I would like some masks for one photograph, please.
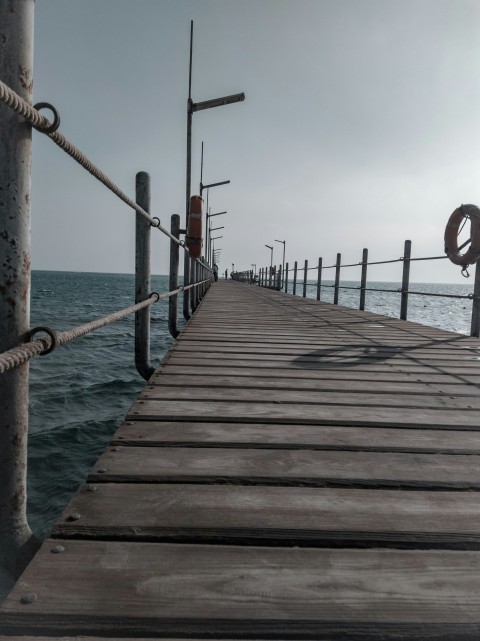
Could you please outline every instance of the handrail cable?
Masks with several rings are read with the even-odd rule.
[[[356,263],[348,264],[342,264],[337,267],[343,268],[346,267],[358,267],[364,265],[376,265],[393,263],[404,262],[404,257],[399,257],[401,258],[396,259],[380,261],[375,261],[364,263],[360,261]],[[421,257],[415,258],[409,258],[410,262],[418,261],[435,260],[445,259],[448,257],[446,255],[444,256]],[[336,268],[337,266],[335,263],[334,265],[322,266],[322,269]],[[318,266],[312,266],[307,268],[307,271],[312,270],[318,271]],[[305,267],[298,267],[296,271],[305,271]]]
[[[416,295],[430,296],[448,298],[476,300],[478,299],[472,294],[461,295],[427,292],[421,292],[413,290],[404,290],[401,288],[394,289],[376,288],[372,288],[357,286],[327,285],[322,283],[322,287],[329,288],[333,288],[353,290],[359,291],[359,290],[383,292],[388,293],[404,293]],[[316,287],[316,283],[307,283],[307,286]]]
[[[0,354],[0,374],[5,372],[24,363],[33,357],[50,352],[55,348],[63,345],[107,325],[117,321],[154,303],[170,297],[205,283],[212,279],[206,279],[197,283],[186,286],[181,285],[176,289],[163,294],[152,293],[149,298],[141,302],[90,322],[58,333],[48,329],[48,335],[25,343]]]
[[[128,196],[110,179],[97,167],[76,147],[61,134],[58,130],[52,131],[52,123],[36,109],[4,83],[0,79],[0,100],[28,122],[36,129],[47,136],[105,186],[130,207],[150,222],[151,226],[157,228],[170,239],[189,252],[184,241],[177,238],[162,226],[159,218],[151,216]]]

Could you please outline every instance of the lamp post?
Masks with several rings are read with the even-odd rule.
[[[215,237],[211,238],[212,246],[212,260],[215,253],[215,250],[214,241],[218,239],[223,238],[223,236],[217,236],[219,237]]]
[[[284,240],[275,240],[275,242],[278,242],[283,244],[283,251],[282,270],[282,282],[281,286],[283,289],[283,283],[285,268],[285,251],[286,241]]]
[[[218,212],[213,214],[207,213],[206,218],[206,222],[205,239],[206,249],[205,254],[208,258],[209,254],[209,249],[210,241],[209,243],[211,229],[209,227],[209,219],[215,216],[227,214],[227,211],[221,211],[223,212]]]
[[[189,77],[189,84],[187,106],[187,148],[186,171],[186,219],[185,230],[188,229],[189,210],[191,190],[191,152],[192,130],[192,117],[195,112],[243,101],[246,95],[243,92],[196,103],[192,99],[191,95],[192,75],[193,32],[193,20],[191,21],[190,38]],[[190,319],[189,306],[189,290],[184,291],[183,309],[183,313],[186,320]],[[189,285],[189,254],[185,251],[184,266],[184,283]]]
[[[270,245],[265,244],[265,247],[269,248],[271,251],[271,257],[270,272],[269,283],[271,284],[272,273],[273,263],[273,246],[268,246]]]

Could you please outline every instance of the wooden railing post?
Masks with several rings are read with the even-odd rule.
[[[318,269],[317,282],[317,286],[316,297],[318,301],[321,299],[321,293],[322,273],[322,259],[321,256],[318,260]]]
[[[406,240],[404,245],[403,268],[402,283],[401,296],[401,300],[400,319],[407,320],[408,310],[408,294],[409,284],[410,268],[411,246],[411,240]]]
[[[293,295],[296,295],[297,274],[298,265],[296,260],[294,263],[294,269],[293,288]]]
[[[470,335],[474,337],[480,337],[480,261],[476,263],[475,271],[475,275],[473,295],[472,305],[471,328]]]
[[[365,300],[367,276],[368,251],[369,249],[365,248],[363,249],[362,262],[361,278],[360,291],[360,296],[359,309],[364,311],[365,307]]]
[[[336,265],[335,270],[335,279],[334,300],[334,304],[338,305],[339,299],[339,294],[340,276],[341,254],[337,253]]]
[[[285,293],[288,293],[288,280],[289,268],[289,264],[287,261],[285,268],[284,280],[285,282]]]
[[[303,289],[303,297],[306,297],[307,287],[308,267],[308,260],[305,260],[304,265],[304,270]]]

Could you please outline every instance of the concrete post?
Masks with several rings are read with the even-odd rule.
[[[30,281],[31,277],[30,226],[31,158],[32,127],[5,105],[0,105],[0,353],[27,341],[30,327]],[[27,363],[0,375],[0,566],[13,576],[17,576],[31,557],[37,544],[28,525],[26,515],[26,499],[29,365]],[[4,82],[31,104],[33,79],[33,36],[34,0],[24,0],[20,2],[0,2],[0,76]]]

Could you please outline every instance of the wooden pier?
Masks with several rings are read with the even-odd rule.
[[[109,638],[394,640],[478,640],[480,636],[480,340],[445,331],[232,282],[219,281],[212,287],[187,327],[134,404],[107,448],[0,610],[0,631],[8,636]]]

